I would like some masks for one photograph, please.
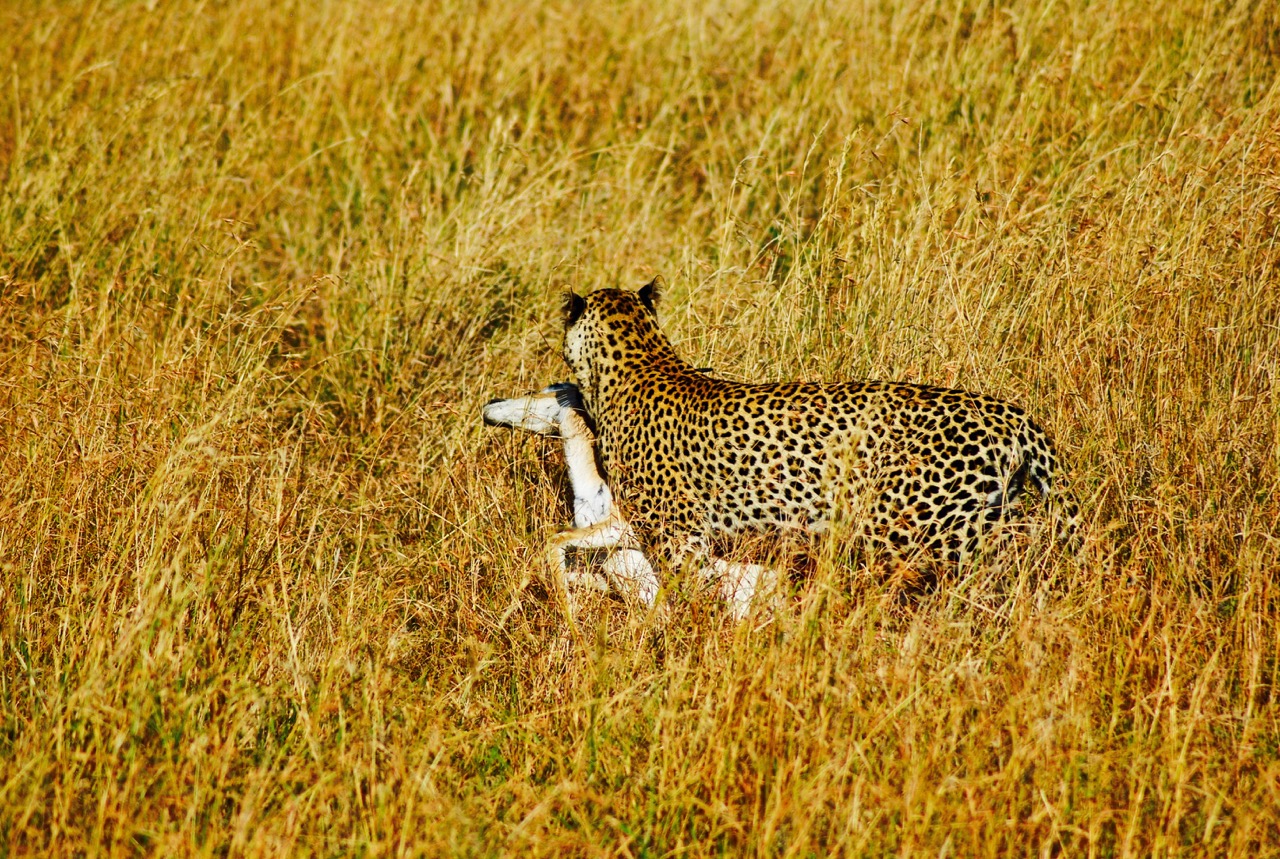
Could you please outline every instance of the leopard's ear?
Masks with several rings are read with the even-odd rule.
[[[659,297],[659,290],[661,275],[654,277],[650,282],[641,287],[637,294],[642,303],[656,316],[656,307]]]
[[[585,299],[571,290],[566,294],[563,309],[563,314],[566,328],[572,326],[582,314],[585,309]]]

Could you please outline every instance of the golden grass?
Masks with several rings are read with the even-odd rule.
[[[1280,85],[1280,15],[1273,4],[1050,0],[938,3],[568,2],[125,3],[4,3],[0,135],[0,854],[741,855],[1257,855],[1280,845]],[[542,583],[541,542],[568,521],[556,444],[480,426],[480,404],[564,378],[557,318],[562,288],[639,284],[656,272],[669,282],[663,325],[691,361],[737,379],[891,377],[971,387],[1026,404],[1057,436],[1085,510],[1087,544],[1078,559],[1035,545],[1016,551],[1004,574],[977,567],[905,613],[882,610],[882,587],[863,572],[827,565],[772,624],[733,626],[705,596],[678,594],[669,627],[600,600],[587,611],[588,647],[572,645]]]

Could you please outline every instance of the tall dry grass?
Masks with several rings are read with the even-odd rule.
[[[1280,846],[1280,246],[1280,14],[1274,4],[1049,0],[876,3],[632,2],[6,2],[3,6],[0,154],[0,854],[723,855],[1260,855]],[[605,600],[588,607],[586,648],[572,644],[542,582],[541,541],[568,521],[556,444],[480,427],[479,404],[565,377],[557,352],[560,290],[637,284],[657,272],[670,283],[663,324],[686,356],[735,379],[890,377],[970,387],[1022,402],[1056,434],[1085,510],[1086,546],[1077,558],[1036,544],[963,574],[907,612],[884,610],[880,585],[863,572],[827,564],[772,622],[733,626],[707,597],[678,587],[667,627]]]

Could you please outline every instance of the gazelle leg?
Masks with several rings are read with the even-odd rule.
[[[652,607],[656,600],[660,587],[659,579],[653,567],[641,550],[634,548],[625,548],[625,542],[614,550],[604,564],[603,571],[615,589],[626,596],[637,600],[646,607]]]
[[[589,527],[572,529],[553,536],[547,543],[548,560],[556,580],[556,586],[566,618],[576,637],[580,639],[576,624],[578,606],[574,586],[586,586],[602,592],[609,592],[608,563],[604,573],[570,571],[566,556],[568,548],[591,549],[615,549],[630,533],[629,525],[619,517],[615,516]],[[637,554],[647,568],[648,563],[643,554],[634,549],[623,549],[630,557]]]
[[[732,561],[708,555],[701,540],[689,540],[682,545],[676,554],[677,558],[699,557],[698,575],[703,581],[714,582],[732,617],[737,621],[743,620],[755,605],[766,599],[772,602],[777,597],[780,578],[779,572],[775,568],[753,563]]]
[[[727,561],[719,558],[713,558],[707,568],[719,581],[720,592],[733,618],[740,621],[746,617],[754,605],[759,606],[766,600],[772,602],[776,596],[779,583],[779,574],[776,569],[753,563]]]

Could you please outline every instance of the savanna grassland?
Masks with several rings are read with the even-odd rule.
[[[328,2],[8,2],[0,8],[0,855],[107,855],[1163,855],[1248,856],[1280,853],[1280,14],[1276,4],[1052,0],[925,2]],[[614,599],[588,599],[575,639],[550,594],[541,543],[570,520],[557,442],[481,426],[480,405],[566,378],[558,347],[563,290],[637,285],[664,276],[663,325],[684,356],[736,380],[894,378],[979,389],[1023,404],[1055,435],[1084,511],[1081,551],[1027,540],[903,608],[867,570],[825,561],[776,614],[735,626],[710,596],[675,577],[666,622]]]

